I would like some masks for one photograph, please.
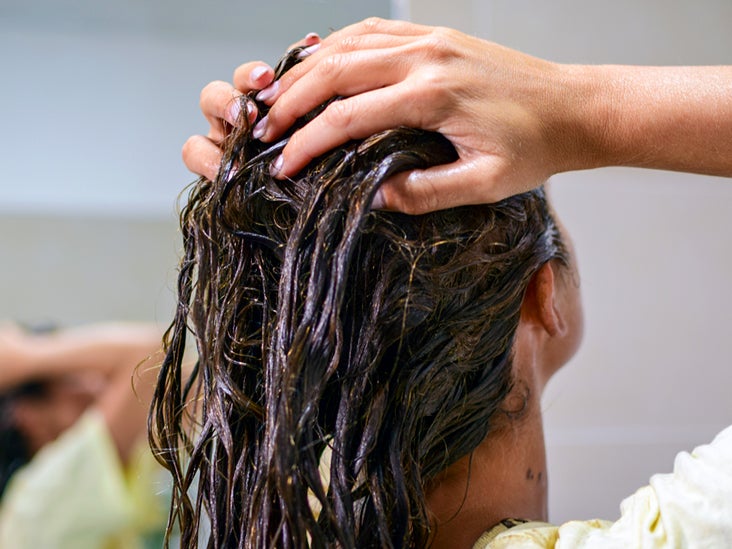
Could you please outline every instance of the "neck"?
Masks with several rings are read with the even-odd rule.
[[[539,396],[540,392],[531,390],[527,410],[520,418],[508,420],[505,426],[490,435],[468,456],[464,457],[443,472],[429,491],[427,499],[429,509],[434,517],[434,534],[431,546],[437,549],[448,548],[471,548],[480,536],[503,519],[512,518],[547,521],[547,484],[545,448]]]

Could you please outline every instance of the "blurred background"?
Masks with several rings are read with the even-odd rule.
[[[274,62],[287,45],[313,30],[322,34],[369,16],[409,18],[417,22],[450,26],[550,60],[575,63],[732,64],[732,4],[727,0],[660,0],[600,2],[581,0],[391,0],[270,0],[263,2],[224,0],[0,0],[1,154],[0,211],[0,319],[67,326],[110,319],[170,322],[180,241],[176,224],[176,198],[193,178],[181,164],[180,149],[188,135],[207,131],[197,103],[200,90],[210,79],[228,80],[237,64],[254,58]],[[675,453],[707,441],[732,420],[731,398],[732,310],[732,185],[727,179],[628,169],[608,169],[557,175],[552,190],[557,209],[577,243],[586,312],[586,336],[580,353],[551,383],[544,401],[547,424],[551,520],[617,517],[619,501],[647,482],[651,473],[671,471]]]

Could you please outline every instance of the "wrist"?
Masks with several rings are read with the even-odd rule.
[[[547,137],[553,159],[554,173],[602,167],[618,164],[617,154],[614,145],[619,140],[615,135],[620,127],[615,106],[619,103],[615,96],[617,92],[616,87],[612,85],[602,66],[576,65],[556,65],[555,77],[552,88],[553,103],[547,128]]]
[[[558,154],[559,171],[564,171],[609,166],[641,167],[692,172],[731,177],[732,173],[732,96],[732,67],[688,67],[596,66],[560,65],[561,83],[557,94],[555,124],[549,138],[556,137],[556,141],[566,148]]]

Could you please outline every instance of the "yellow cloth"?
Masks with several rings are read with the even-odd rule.
[[[711,444],[698,447],[691,454],[684,452],[677,455],[673,474],[653,475],[649,484],[621,502],[621,519],[613,523],[599,520],[585,521],[572,521],[559,526],[535,522],[522,524],[506,530],[500,525],[483,535],[473,549],[631,549],[635,548],[652,549],[704,548],[715,549],[732,548],[732,425],[720,433]]]
[[[124,471],[103,417],[96,411],[90,410],[55,441],[45,446],[27,465],[17,472],[11,480],[0,504],[0,547],[18,549],[34,548],[55,549],[109,549],[113,548],[136,549],[144,546],[145,538],[157,538],[157,547],[162,543],[160,535],[166,524],[169,485],[148,449],[141,446],[130,462],[128,470]]]

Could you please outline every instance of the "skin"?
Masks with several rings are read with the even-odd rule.
[[[285,178],[298,172],[309,160],[347,141],[400,125],[439,131],[451,140],[461,157],[454,164],[401,174],[384,184],[373,206],[410,213],[421,213],[460,205],[492,202],[537,186],[552,175],[567,171],[608,166],[629,166],[675,170],[732,177],[732,67],[654,67],[563,65],[539,59],[448,29],[419,26],[409,23],[370,19],[333,33],[321,42],[312,37],[300,44],[309,46],[308,57],[274,85],[272,68],[258,61],[242,64],[234,73],[233,85],[214,81],[201,93],[201,108],[211,124],[209,135],[191,137],[184,146],[183,158],[190,171],[215,179],[221,155],[218,145],[226,135],[226,124],[236,124],[236,98],[242,93],[262,89],[259,99],[272,106],[264,122],[253,109],[248,113],[256,137],[268,142],[278,139],[294,120],[334,95],[344,96],[292,137],[271,170],[275,177]],[[548,264],[538,272],[526,296],[513,359],[519,385],[529,396],[525,413],[489,436],[472,454],[448,468],[426,492],[436,531],[432,547],[470,547],[481,534],[505,517],[546,520],[546,467],[540,397],[547,380],[577,350],[583,327],[576,272]],[[515,394],[506,403],[522,402],[522,394]]]
[[[27,441],[31,452],[34,454],[74,424],[88,407],[92,405],[106,383],[106,380],[99,380],[100,383],[94,383],[84,375],[64,376],[49,381],[45,396],[38,398],[23,398],[15,402],[11,411],[14,423],[19,426]]]
[[[507,411],[524,410],[516,417],[512,417],[485,439],[470,456],[466,456],[445,470],[427,491],[427,503],[434,517],[435,534],[431,548],[471,548],[483,533],[505,518],[519,518],[542,521],[548,521],[547,498],[547,471],[541,405],[541,396],[550,377],[576,353],[582,339],[584,322],[575,256],[569,234],[560,226],[569,249],[571,264],[567,266],[554,262],[547,263],[534,275],[522,304],[520,323],[517,331],[513,362],[516,386],[502,407]]]
[[[147,413],[160,360],[161,334],[153,325],[128,324],[101,324],[67,330],[49,335],[28,334],[11,327],[0,328],[0,363],[4,365],[0,379],[0,391],[27,381],[41,379],[48,381],[48,394],[43,398],[23,398],[15,402],[12,410],[13,418],[26,436],[34,453],[53,440],[74,424],[89,407],[96,407],[103,416],[122,461],[126,462],[138,441],[146,432]]]
[[[630,166],[677,170],[732,177],[732,67],[655,67],[567,65],[549,62],[449,29],[371,18],[336,32],[321,41],[311,36],[300,44],[310,46],[309,56],[272,86],[272,69],[258,61],[243,64],[234,72],[234,86],[217,81],[202,91],[201,107],[212,126],[208,136],[192,136],[184,145],[183,158],[190,170],[213,180],[221,157],[218,146],[226,131],[222,121],[234,122],[237,110],[231,99],[250,90],[260,90],[272,108],[265,122],[257,122],[257,135],[267,142],[277,139],[295,119],[334,95],[345,96],[293,136],[272,170],[281,179],[296,173],[311,159],[352,138],[361,138],[401,124],[441,132],[453,142],[461,158],[453,164],[400,174],[384,185],[374,206],[416,214],[464,204],[492,202],[537,186],[559,172],[607,166]],[[249,113],[252,123],[257,119],[256,112]]]

